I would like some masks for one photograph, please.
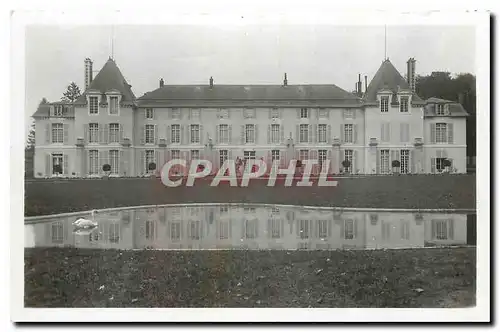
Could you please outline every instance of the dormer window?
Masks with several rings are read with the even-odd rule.
[[[401,97],[400,100],[400,112],[403,113],[407,113],[408,111],[409,98],[407,97]]]
[[[52,112],[51,116],[56,117],[61,117],[65,115],[66,115],[67,111],[65,107],[62,105],[54,105],[52,108]]]
[[[94,115],[99,113],[99,97],[97,96],[90,96],[88,97],[89,103],[89,113]]]
[[[300,118],[305,119],[307,119],[309,117],[308,110],[307,108],[302,108],[300,112]]]
[[[445,114],[445,105],[443,104],[437,104],[436,107],[436,114],[442,116],[446,115]]]
[[[110,96],[109,99],[109,114],[112,115],[118,115],[119,113],[119,100],[118,96]]]
[[[382,113],[386,113],[388,112],[389,104],[389,96],[382,96],[380,100],[380,109]]]

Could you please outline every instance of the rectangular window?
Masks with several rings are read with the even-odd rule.
[[[279,160],[280,160],[280,151],[278,150],[273,150],[271,151],[272,161]]]
[[[191,119],[194,120],[200,120],[200,114],[201,116],[200,109],[191,109]]]
[[[156,240],[157,236],[157,222],[155,221],[148,220],[145,224],[145,235],[146,239],[151,240]]]
[[[91,175],[100,173],[99,172],[99,159],[98,161],[99,156],[99,152],[96,150],[90,150],[89,153],[89,174]]]
[[[401,150],[400,153],[400,170],[401,174],[407,174],[409,171],[409,157],[410,151],[408,150]]]
[[[326,220],[317,220],[317,224],[318,234],[319,238],[323,239],[328,237],[328,230],[327,225],[328,227],[328,221]]]
[[[115,123],[111,123],[110,125],[109,123],[109,142],[112,143],[119,143],[119,124]]]
[[[145,115],[146,119],[154,119],[154,109],[150,108],[147,108],[145,112]]]
[[[446,143],[448,142],[447,131],[447,124],[445,123],[436,123],[435,127],[436,129],[436,143]]]
[[[309,158],[309,151],[307,150],[300,150],[299,152],[299,156],[300,160],[308,160]]]
[[[245,223],[245,238],[248,239],[256,239],[258,236],[258,224],[259,220],[246,220]]]
[[[280,117],[280,113],[278,108],[273,108],[271,111],[271,118],[274,119],[279,119]]]
[[[305,119],[309,118],[309,113],[307,108],[301,108],[300,114],[300,118]]]
[[[188,238],[191,240],[199,240],[201,236],[201,223],[198,219],[197,221],[189,221],[188,228]]]
[[[171,153],[172,159],[180,159],[180,150],[171,150]]]
[[[194,160],[200,159],[200,151],[198,150],[192,150],[190,151],[191,157],[191,159]]]
[[[118,97],[114,96],[110,96],[112,97],[109,97],[109,113],[113,115],[115,115],[119,113],[119,108]]]
[[[344,142],[349,143],[353,143],[353,124],[345,124],[344,127]]]
[[[146,150],[145,157],[145,164],[147,173],[149,173],[154,172],[149,170],[149,166],[150,164],[155,162],[155,155],[154,150]]]
[[[300,238],[303,239],[307,239],[310,237],[309,230],[310,229],[309,224],[309,220],[298,220],[299,224],[298,230]]]
[[[354,239],[355,236],[354,231],[354,220],[345,220],[344,223],[344,239],[349,240]]]
[[[177,119],[177,120],[181,119],[181,114],[180,109],[176,108],[172,108],[174,109],[171,109],[171,115],[172,119]]]
[[[52,126],[52,143],[63,143],[63,137],[64,139],[63,130],[63,124],[61,123],[53,123]]]
[[[51,233],[52,243],[57,244],[62,244],[64,241],[64,226],[62,222],[53,222],[51,225]]]
[[[109,224],[109,242],[112,243],[119,243],[120,237],[120,224],[118,223],[113,223]]]
[[[300,132],[299,143],[308,143],[309,141],[309,125],[307,124],[301,124],[300,127]]]
[[[344,153],[344,160],[348,160],[350,162],[350,166],[346,168],[344,168],[345,171],[350,172],[352,168],[353,156],[353,150],[345,150]]]
[[[318,160],[320,168],[322,168],[323,164],[325,164],[325,163],[327,159],[327,150],[318,150]]]
[[[54,105],[53,108],[53,116],[56,117],[62,117],[63,115],[63,106],[61,105]]]
[[[389,151],[390,150],[381,150],[380,153],[380,172],[383,174],[388,174],[390,171]]]
[[[226,124],[223,124],[219,125],[219,142],[224,144],[228,144],[229,142],[229,126]]]
[[[405,113],[409,112],[408,111],[408,108],[409,98],[407,97],[401,97],[400,100],[400,112]]]
[[[255,125],[251,124],[247,124],[246,126],[245,124],[245,143],[255,143]]]
[[[175,143],[179,144],[180,142],[180,125],[178,124],[175,124],[171,125],[171,143]]]
[[[256,155],[255,151],[244,151],[244,161],[247,162],[249,160],[255,160],[256,156]]]
[[[190,136],[191,134],[190,141],[192,143],[200,143],[200,126],[196,124],[192,124],[190,129]]]
[[[445,220],[432,220],[432,239],[437,240],[446,240],[450,239],[453,240],[454,238],[454,227],[453,220],[451,219],[447,219]]]
[[[444,116],[445,114],[445,105],[443,104],[437,104],[436,107],[436,114],[439,115]]]
[[[99,125],[96,123],[92,123],[90,124],[89,125],[89,143],[98,143],[99,141]]]
[[[408,222],[403,222],[401,226],[401,239],[405,240],[409,240],[410,238],[410,226]]]
[[[276,144],[280,142],[280,125],[278,124],[272,124],[271,127],[271,143]]]
[[[145,143],[148,144],[154,144],[155,142],[155,125],[147,124],[149,125],[145,125]]]
[[[98,114],[99,110],[99,98],[97,97],[89,97],[89,113],[92,114]]]
[[[63,161],[63,155],[61,154],[55,153],[53,154],[52,155],[52,174],[63,174],[63,166],[64,168]]]
[[[181,223],[179,222],[171,222],[170,227],[170,239],[173,241],[179,241],[181,237]]]
[[[243,110],[244,118],[255,118],[256,116],[256,114],[255,109],[245,109]]]
[[[446,158],[435,158],[436,166],[436,171],[439,173],[443,172],[445,169],[444,163],[445,163]]]
[[[110,150],[109,153],[109,158],[111,169],[111,174],[119,174],[119,151],[117,150]]]
[[[229,222],[225,221],[221,221],[219,224],[219,239],[228,239],[229,237]]]
[[[318,142],[321,143],[326,143],[327,141],[327,125],[325,124],[319,124],[318,127]]]
[[[389,98],[388,96],[383,96],[385,97],[381,97],[380,104],[380,109],[382,113],[384,113],[388,112]]]
[[[221,167],[228,158],[228,150],[219,150],[219,159],[220,165]]]
[[[268,220],[270,231],[271,229],[271,238],[276,239],[282,238],[281,237],[281,220],[272,218]]]
[[[319,118],[325,119],[329,117],[328,115],[329,111],[326,109],[319,109]]]

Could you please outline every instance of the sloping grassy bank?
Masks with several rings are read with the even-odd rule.
[[[355,251],[130,251],[59,248],[25,249],[25,306],[30,307],[310,307],[461,307],[475,305],[476,248]]]
[[[274,187],[267,187],[267,180],[251,180],[249,187],[231,187],[226,183],[212,188],[208,180],[197,180],[194,187],[181,186],[174,188],[165,187],[158,179],[119,179],[35,181],[25,183],[25,216],[32,216],[104,208],[156,204],[183,203],[235,203],[239,202],[347,207],[378,208],[417,208],[474,209],[476,198],[476,175],[410,175],[406,176],[384,176],[339,178],[337,187],[319,187],[315,185],[308,187],[284,187],[282,180]]]

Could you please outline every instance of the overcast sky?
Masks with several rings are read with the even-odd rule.
[[[166,84],[208,84],[209,77],[213,76],[215,84],[282,84],[284,71],[288,74],[289,84],[335,84],[344,89],[352,92],[359,73],[371,80],[384,58],[384,26],[346,27],[325,25],[283,26],[145,26],[126,26],[77,26],[73,27],[55,26],[29,26],[26,33],[26,124],[30,123],[30,118],[43,96],[50,101],[58,101],[70,82],[75,81],[83,91],[84,79],[84,59],[89,56],[94,62],[94,70],[98,72],[111,54],[111,37],[114,29],[114,58],[137,97],[157,88],[159,79],[163,77]],[[387,55],[396,68],[404,75],[408,58],[415,57],[417,74],[428,74],[433,71],[466,72],[475,73],[475,31],[473,27],[459,26],[388,26],[387,31]]]

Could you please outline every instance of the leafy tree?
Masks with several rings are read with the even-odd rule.
[[[29,130],[26,145],[26,149],[29,150],[33,150],[35,145],[35,123],[32,123]]]
[[[148,169],[148,170],[152,171],[156,170],[156,163],[152,162],[150,164],[149,162]]]
[[[66,92],[63,93],[63,96],[61,100],[65,102],[72,102],[76,101],[77,98],[81,96],[81,92],[79,87],[77,86],[75,82],[71,82],[70,85],[68,85]]]

